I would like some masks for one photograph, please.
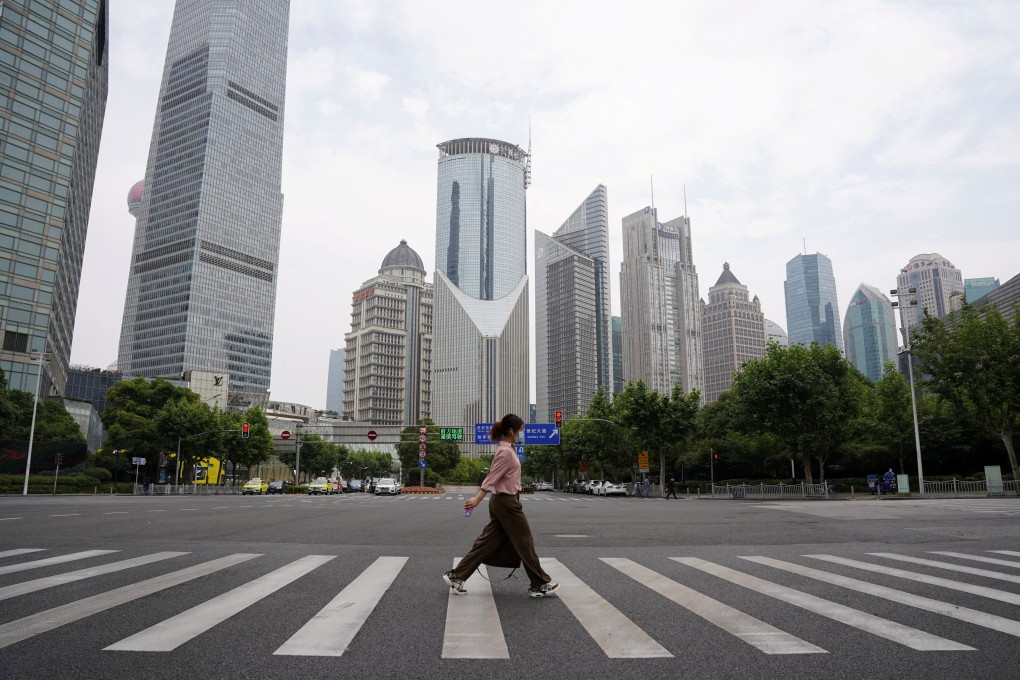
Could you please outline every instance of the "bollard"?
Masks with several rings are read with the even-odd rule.
[[[851,499],[853,499],[854,495],[854,488],[852,484],[851,486]]]

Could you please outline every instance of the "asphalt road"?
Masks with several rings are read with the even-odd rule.
[[[488,519],[484,504],[469,519],[461,516],[462,493],[439,497],[301,496],[114,497],[110,496],[0,497],[0,668],[6,678],[462,678],[660,678],[947,678],[1017,678],[1020,670],[1020,499],[873,499],[782,502],[597,498],[545,491],[522,499],[546,568],[561,584],[558,598],[529,599],[525,574],[490,568],[491,585],[477,576],[468,581],[468,596],[452,597],[440,576],[467,550]]]

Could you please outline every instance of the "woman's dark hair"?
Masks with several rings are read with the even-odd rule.
[[[489,437],[491,441],[501,441],[511,430],[520,431],[525,422],[517,415],[510,413],[504,416],[500,422],[494,423],[490,431]]]

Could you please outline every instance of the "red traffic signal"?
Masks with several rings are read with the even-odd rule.
[[[715,453],[716,454],[713,454],[715,460],[719,460],[719,454]]]
[[[248,438],[249,436],[249,432],[250,426],[248,422],[244,422],[242,426],[242,438]]]
[[[562,411],[556,411],[555,414],[555,424],[557,428],[561,427],[562,425]]]

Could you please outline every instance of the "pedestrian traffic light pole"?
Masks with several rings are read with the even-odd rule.
[[[910,388],[917,461],[919,495],[924,495],[924,484],[921,449],[914,379],[912,367],[913,361],[911,350],[911,341],[908,330],[904,321],[903,297],[913,296],[907,304],[911,306],[917,306],[916,288],[911,287],[905,290],[891,289],[891,294],[897,296],[897,301],[891,303],[893,307],[899,307],[900,318],[908,364],[908,377],[910,384]]]

